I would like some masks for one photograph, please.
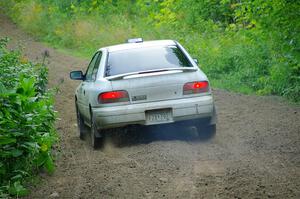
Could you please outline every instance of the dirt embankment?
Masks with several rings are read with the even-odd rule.
[[[57,123],[57,128],[61,137],[60,152],[57,161],[57,169],[53,176],[43,175],[42,183],[32,188],[32,192],[29,198],[155,198],[300,198],[300,108],[283,102],[279,98],[269,97],[247,96],[214,89],[214,94],[218,111],[218,123],[216,136],[212,140],[193,142],[193,129],[189,127],[177,129],[171,127],[146,129],[120,135],[116,132],[109,136],[106,147],[102,150],[92,150],[88,143],[80,140],[77,135],[75,112],[73,100],[74,90],[78,82],[70,81],[68,77],[71,70],[84,69],[88,61],[66,55],[35,41],[29,36],[20,30],[6,17],[0,15],[0,36],[8,36],[13,39],[11,47],[21,44],[25,47],[24,51],[29,58],[34,61],[41,58],[42,53],[46,48],[50,54],[49,62],[50,86],[56,85],[63,79],[60,92],[56,98],[56,108],[61,119]]]

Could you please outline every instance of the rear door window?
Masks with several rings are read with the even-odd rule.
[[[99,52],[98,56],[96,60],[95,65],[93,69],[92,76],[92,80],[95,81],[97,77],[98,68],[99,68],[102,55],[102,52]]]
[[[127,73],[134,72],[151,70],[168,68],[187,67],[192,67],[192,65],[188,59],[182,51],[176,46],[172,45],[173,46],[159,46],[143,48],[138,48],[123,50],[112,52],[109,55],[105,73],[106,76],[110,76]]]
[[[93,57],[89,64],[88,68],[85,75],[85,80],[87,81],[91,81],[95,80],[95,76],[94,73],[97,72],[99,66],[99,62],[101,62],[97,60],[99,60],[99,56],[100,52],[97,52]],[[97,65],[98,62],[98,67]]]

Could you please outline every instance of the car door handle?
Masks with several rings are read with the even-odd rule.
[[[85,89],[83,92],[84,96],[85,94]]]

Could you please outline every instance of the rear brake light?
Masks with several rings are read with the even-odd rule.
[[[98,102],[103,104],[104,103],[112,103],[121,102],[125,102],[129,101],[129,97],[127,91],[112,91],[110,92],[106,92],[99,94],[98,98]]]
[[[209,90],[209,85],[207,81],[201,81],[197,82],[192,82],[186,83],[183,87],[183,93],[184,95],[188,94],[192,94],[208,92]]]

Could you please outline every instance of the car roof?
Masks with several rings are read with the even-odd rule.
[[[110,52],[113,52],[118,51],[131,49],[138,48],[148,47],[161,46],[176,45],[176,42],[172,40],[154,40],[152,41],[147,41],[136,43],[127,43],[116,45],[104,47],[106,49]],[[103,49],[102,47],[101,49]]]

